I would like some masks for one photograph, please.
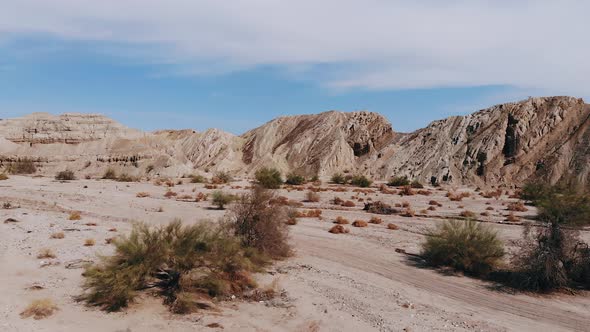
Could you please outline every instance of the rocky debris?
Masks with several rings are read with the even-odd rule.
[[[4,220],[5,225],[6,224],[11,223],[15,223],[19,222],[19,220],[12,218],[8,218]]]

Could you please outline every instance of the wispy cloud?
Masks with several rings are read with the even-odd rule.
[[[148,61],[171,64],[171,73],[194,75],[229,72],[263,65],[282,66],[289,75],[299,75],[331,88],[402,89],[490,85],[506,85],[526,89],[541,89],[572,94],[587,95],[590,84],[590,45],[588,41],[590,2],[579,0],[539,0],[503,1],[453,0],[449,1],[353,0],[294,1],[284,0],[169,0],[165,1],[147,0],[52,0],[20,0],[3,4],[0,13],[0,37],[43,33],[62,39],[103,42],[107,45],[122,45],[116,49],[109,46],[102,50]]]

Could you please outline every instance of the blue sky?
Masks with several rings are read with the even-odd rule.
[[[545,1],[491,4],[483,1],[450,1],[454,6],[440,6],[438,2],[424,1],[419,7],[402,1],[327,1],[319,6],[305,0],[294,7],[291,2],[266,0],[236,1],[233,6],[213,1],[130,1],[123,3],[107,0],[99,2],[56,0],[48,7],[47,2],[24,0],[16,4],[7,4],[0,14],[0,117],[12,117],[34,112],[89,112],[106,114],[129,126],[147,130],[167,128],[191,128],[199,130],[215,127],[238,134],[281,115],[316,113],[329,110],[371,110],[385,115],[397,131],[410,131],[447,116],[469,113],[497,103],[520,100],[530,95],[565,94],[583,97],[587,95],[588,77],[586,31],[590,30],[586,20],[570,23],[577,14],[568,10],[569,20],[560,15],[560,9]],[[544,37],[560,37],[549,50],[537,44]],[[537,22],[550,18],[555,23],[549,32]],[[584,2],[571,1],[581,10],[590,9]],[[485,22],[498,22],[498,27],[488,27]],[[300,19],[306,17],[313,20],[309,25]],[[511,27],[499,26],[505,19]]]

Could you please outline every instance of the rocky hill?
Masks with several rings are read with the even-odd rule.
[[[211,173],[222,170],[247,177],[262,166],[274,166],[285,172],[293,171],[305,175],[327,177],[336,172],[364,173],[376,179],[386,179],[393,175],[404,175],[427,182],[472,184],[481,186],[501,184],[520,184],[529,178],[540,177],[554,182],[560,179],[574,177],[585,183],[590,182],[590,107],[583,100],[570,97],[544,97],[499,105],[465,116],[459,116],[433,122],[427,127],[408,134],[394,132],[389,122],[381,115],[365,111],[346,113],[333,111],[310,115],[302,115],[277,118],[239,137],[213,128],[201,133],[190,130],[165,130],[149,133],[127,128],[101,115],[83,114],[66,114],[57,116],[38,112],[22,118],[0,120],[0,162],[6,163],[18,158],[31,157],[44,161],[41,172],[51,174],[57,170],[68,168],[85,175],[96,176],[109,166],[133,175],[162,176],[176,176],[192,173]]]

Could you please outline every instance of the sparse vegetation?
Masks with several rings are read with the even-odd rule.
[[[110,168],[108,168],[105,172],[102,177],[102,179],[116,180],[117,179],[117,175],[114,169]]]
[[[424,188],[423,184],[418,180],[413,180],[410,184],[411,188],[418,189],[420,189]]]
[[[343,202],[342,201],[341,206],[346,207],[355,207],[356,205],[355,203],[349,200]]]
[[[305,183],[306,179],[302,176],[295,173],[289,173],[286,178],[286,179],[285,183],[291,185],[300,185],[304,183]]]
[[[137,194],[136,192],[136,197],[141,198],[151,197],[149,196],[151,195],[147,192],[138,192]]]
[[[7,173],[0,173],[0,181],[7,180],[10,178],[5,174]]]
[[[38,299],[31,302],[24,311],[19,314],[23,318],[27,318],[32,317],[37,320],[45,318],[50,316],[54,314],[58,309],[57,305],[50,299],[47,298],[43,299]]]
[[[81,220],[81,212],[79,211],[74,211],[70,212],[68,219],[73,221],[77,220]]]
[[[279,189],[283,182],[280,171],[275,168],[262,168],[255,172],[255,177],[258,184],[263,187],[267,189]]]
[[[517,202],[512,202],[508,204],[507,210],[511,211],[524,212],[528,211],[529,210],[525,207],[523,202],[519,201]]]
[[[223,210],[227,204],[229,204],[235,199],[233,195],[224,192],[220,190],[217,190],[212,193],[212,198],[211,202],[221,210]]]
[[[36,173],[37,169],[37,168],[33,159],[29,158],[24,158],[20,159],[20,157],[17,161],[10,163],[7,167],[7,169],[8,173],[13,174],[32,174]]]
[[[331,228],[330,228],[329,232],[335,234],[344,234],[349,233],[349,229],[339,224],[335,225]]]
[[[44,248],[40,250],[37,255],[37,258],[40,259],[56,258],[56,256],[52,249],[46,248]]]
[[[215,174],[212,178],[211,181],[212,184],[224,184],[228,183],[232,181],[232,177],[231,176],[228,172],[221,171],[216,173]]]
[[[141,290],[151,288],[158,290],[157,295],[164,297],[164,302],[175,313],[188,313],[204,306],[203,300],[211,298],[236,294],[255,287],[255,283],[250,274],[262,268],[268,261],[255,249],[242,246],[240,239],[233,236],[227,229],[204,223],[184,227],[180,221],[176,220],[165,226],[152,229],[144,224],[137,224],[129,236],[117,238],[111,242],[115,247],[115,255],[108,257],[103,257],[99,263],[89,266],[84,273],[85,279],[84,287],[85,291],[79,298],[90,305],[98,306],[105,310],[115,311],[125,307],[134,300]]]
[[[372,181],[365,176],[363,175],[356,175],[352,177],[351,181],[350,181],[352,185],[364,188],[367,187],[369,187],[372,183]]]
[[[241,241],[244,246],[253,248],[270,257],[275,258],[288,257],[291,253],[291,248],[288,242],[288,230],[286,227],[286,222],[289,218],[287,209],[283,207],[270,204],[270,202],[275,196],[274,192],[259,186],[254,186],[249,193],[241,195],[232,208],[229,217],[228,226]]]
[[[369,223],[376,224],[380,224],[384,221],[381,218],[374,216],[369,220]]]
[[[65,236],[66,235],[62,232],[58,232],[51,234],[50,238],[53,239],[63,239]]]
[[[434,266],[448,266],[461,271],[476,275],[485,275],[494,269],[504,256],[504,250],[502,242],[498,238],[497,233],[490,228],[474,221],[447,221],[438,226],[428,234],[426,241],[422,245],[422,255],[427,262]]]
[[[190,183],[202,183],[206,182],[206,179],[201,175],[195,174],[191,174],[193,175],[189,175],[190,181]]]
[[[74,172],[70,170],[63,170],[65,171],[61,171],[56,174],[55,179],[59,181],[66,181],[75,180],[76,178]]]
[[[121,173],[117,178],[116,176],[116,181],[121,182],[137,182],[138,180],[139,179],[126,173]]]
[[[387,184],[389,186],[399,187],[400,186],[405,186],[410,185],[410,182],[407,176],[394,176],[396,177],[392,177]]]
[[[344,176],[340,173],[335,173],[337,174],[332,175],[331,180],[332,183],[337,184],[346,184],[346,180]]]
[[[352,226],[357,227],[367,227],[368,225],[369,224],[365,221],[361,220],[355,220],[352,224]]]
[[[472,219],[476,217],[476,214],[474,212],[467,210],[463,210],[462,212],[461,210],[460,216],[466,218]]]
[[[320,200],[320,196],[319,194],[312,191],[308,191],[306,194],[305,202],[319,202]]]
[[[84,245],[85,246],[94,246],[96,242],[95,241],[94,239],[90,238],[86,239],[85,238]]]
[[[391,230],[396,230],[400,228],[396,225],[392,223],[389,223],[387,226],[387,228]]]
[[[350,223],[346,218],[339,216],[335,219],[334,223],[337,224],[348,224]]]

